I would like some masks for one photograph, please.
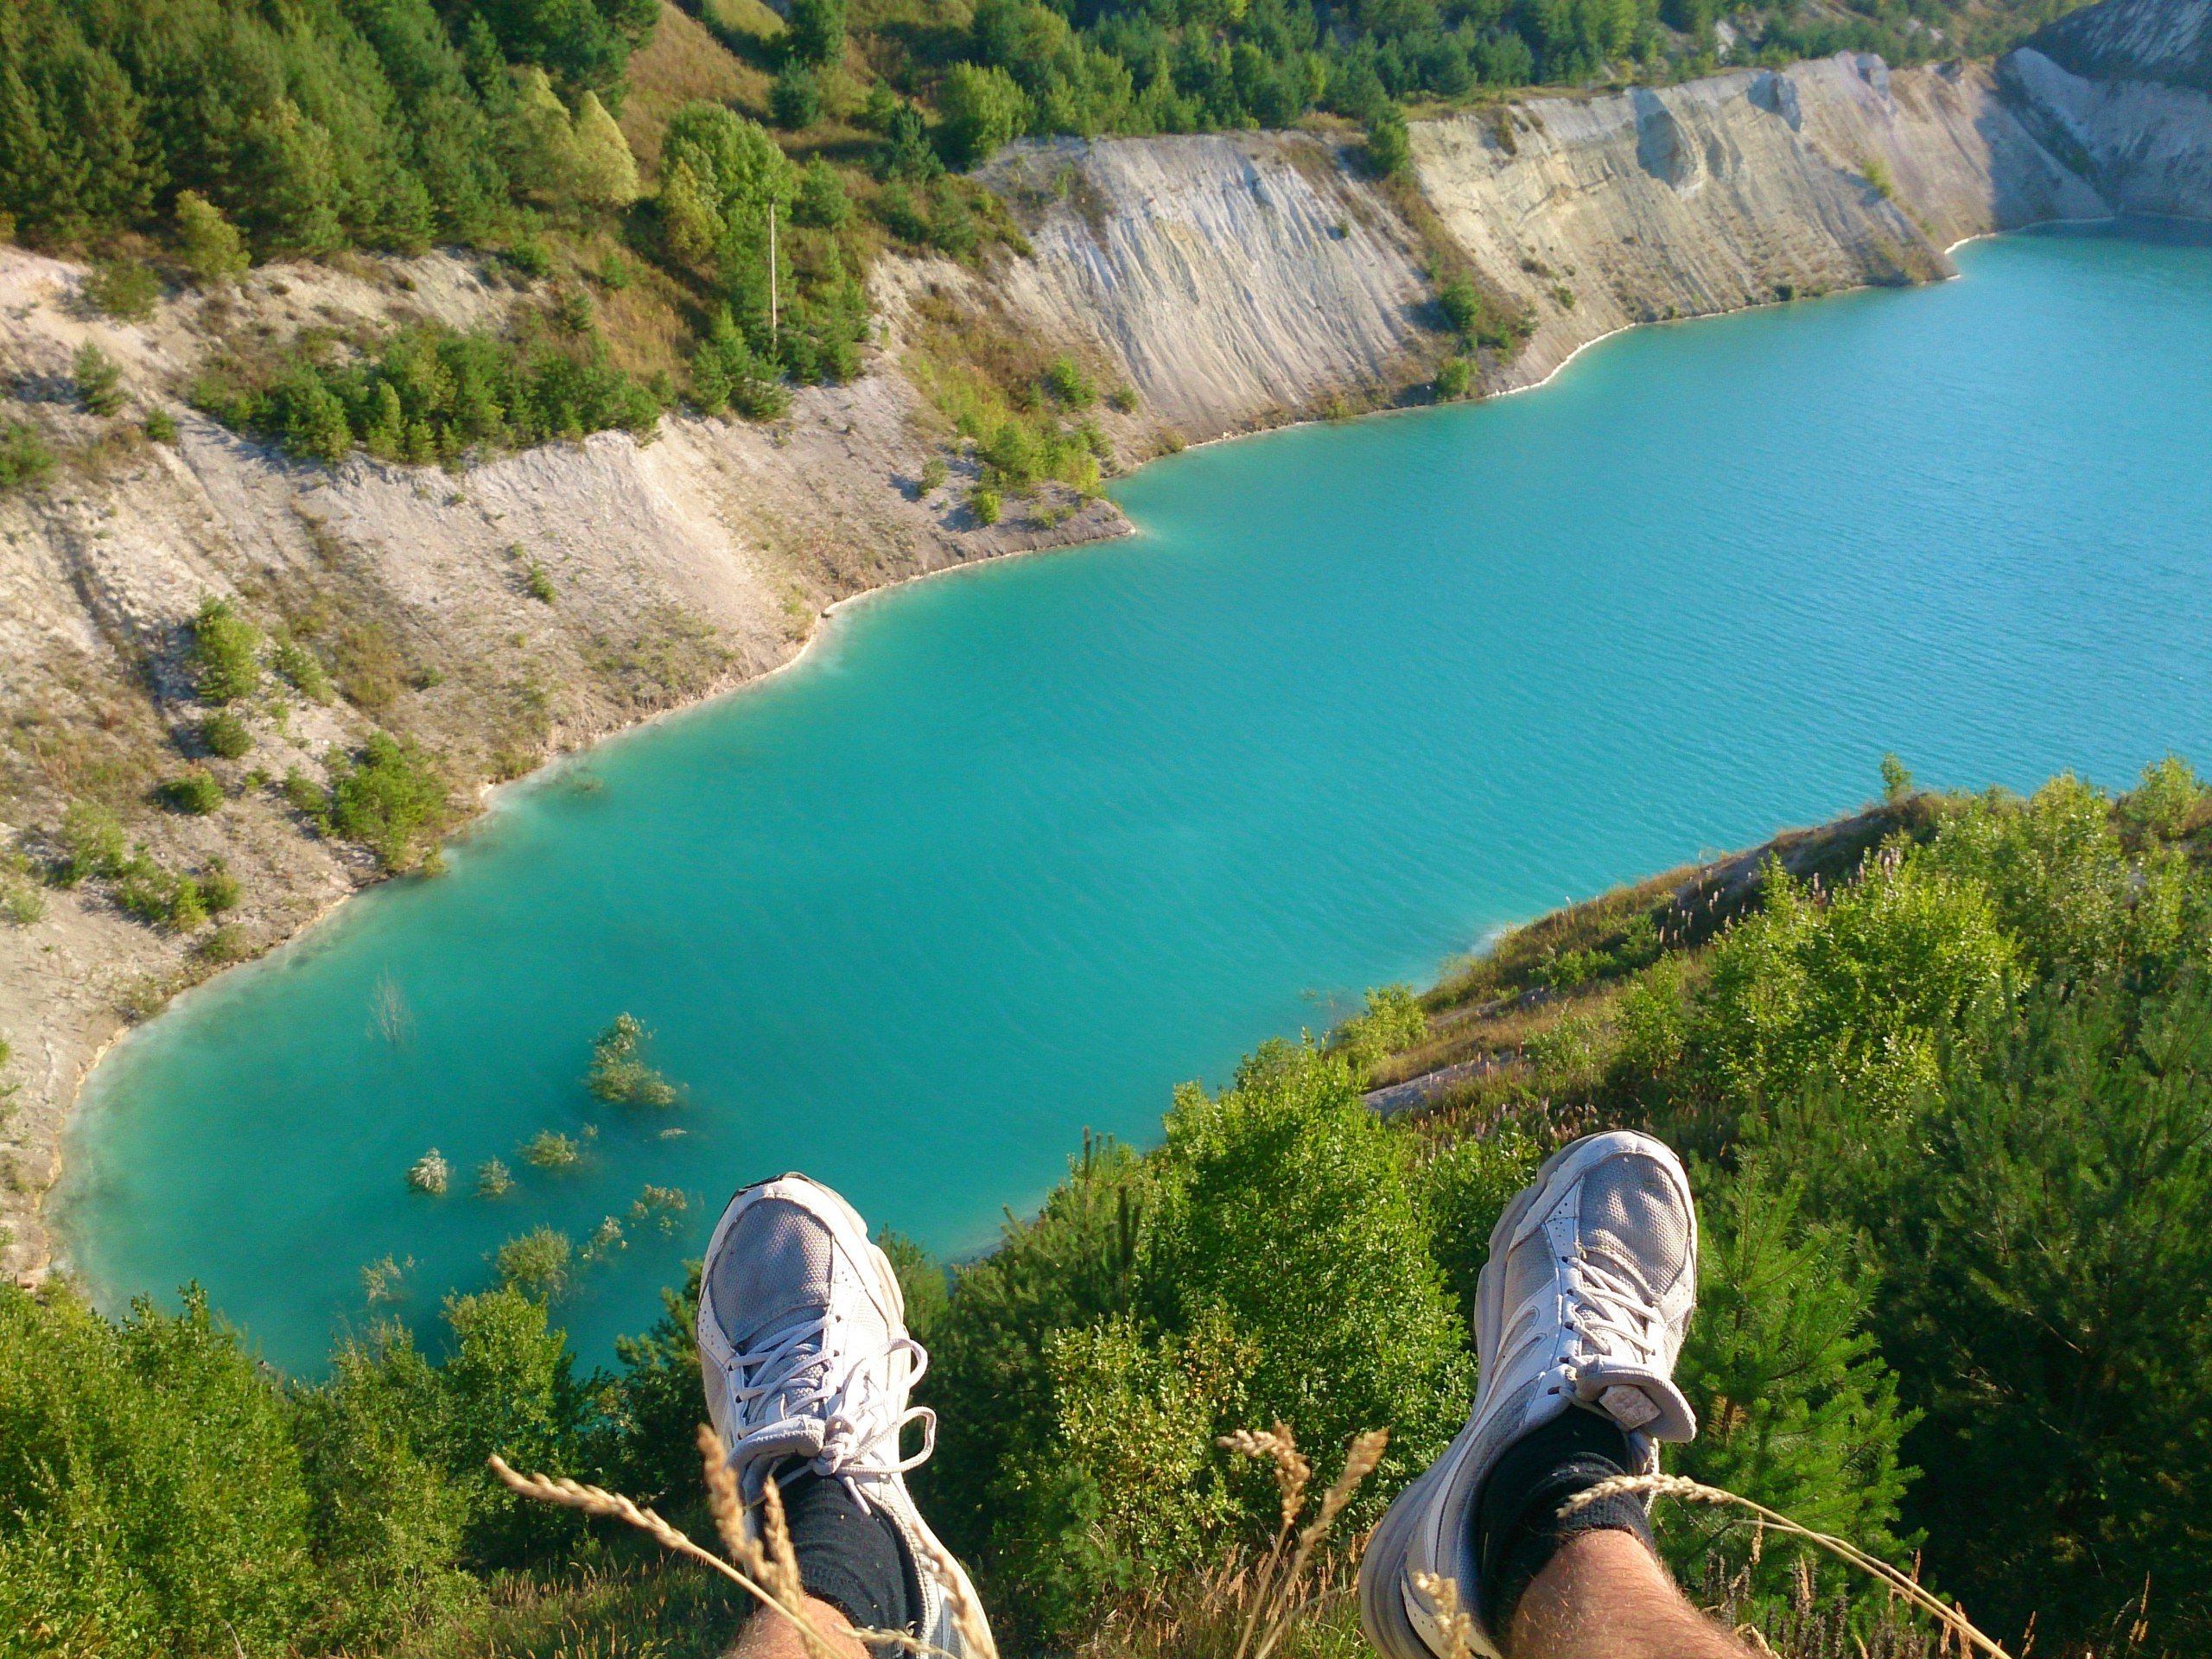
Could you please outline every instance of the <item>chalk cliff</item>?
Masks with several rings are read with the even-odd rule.
[[[1989,231],[2126,210],[2212,216],[2212,0],[2107,0],[1999,63],[1896,71],[1854,54],[1617,95],[1543,97],[1413,125],[1411,184],[1367,178],[1352,142],[1323,134],[1241,134],[1020,145],[987,169],[1033,247],[976,271],[941,261],[885,258],[872,278],[887,329],[872,370],[850,387],[801,391],[789,418],[766,427],[671,418],[648,446],[616,434],[499,460],[459,475],[355,460],[333,469],[291,464],[189,412],[180,394],[224,327],[292,331],[431,315],[458,325],[496,318],[514,299],[475,262],[444,257],[257,270],[223,317],[191,297],[137,325],[91,316],[77,268],[0,246],[0,376],[86,451],[52,489],[0,498],[0,721],[23,778],[0,849],[105,777],[147,781],[178,768],[198,718],[181,656],[184,621],[204,594],[228,594],[264,626],[323,629],[359,670],[352,701],[254,712],[252,756],[219,766],[229,798],[208,817],[144,812],[130,828],[175,868],[224,856],[247,895],[237,924],[253,947],[287,937],[370,874],[359,855],[303,834],[298,817],[245,768],[277,779],[380,727],[418,735],[479,776],[510,776],[558,750],[786,662],[835,599],[957,563],[1123,529],[1108,504],[981,528],[957,504],[972,462],[952,454],[953,489],[920,500],[914,481],[946,429],[902,369],[918,316],[965,308],[985,328],[1075,353],[1135,404],[1098,415],[1122,459],[1301,416],[1421,399],[1451,345],[1433,299],[1432,269],[1465,264],[1534,325],[1524,346],[1481,355],[1480,390],[1527,386],[1611,330],[1859,285],[1947,276],[1950,244]],[[16,1047],[0,1121],[0,1261],[29,1273],[48,1259],[37,1201],[55,1174],[60,1124],[86,1068],[122,1024],[195,968],[188,946],[76,892],[50,892],[39,920],[0,926],[0,1036]],[[133,391],[176,415],[175,447],[121,441],[62,408],[71,353],[89,339],[118,359]],[[550,606],[529,594],[532,566],[553,582]]]

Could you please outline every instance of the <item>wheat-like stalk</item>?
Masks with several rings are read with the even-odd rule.
[[[1733,1493],[1680,1476],[1618,1476],[1599,1482],[1570,1497],[1557,1512],[1561,1520],[1612,1496],[1635,1494],[1672,1497],[1687,1502],[1739,1507],[1752,1513],[1766,1529],[1808,1541],[1874,1577],[1896,1595],[1938,1622],[1947,1638],[1956,1638],[1962,1650],[1969,1645],[1994,1659],[2011,1659],[2005,1649],[1976,1628],[1960,1608],[1947,1605],[1906,1574],[1840,1537],[1814,1530],[1775,1510]]]
[[[517,1495],[600,1517],[619,1520],[647,1534],[666,1548],[721,1574],[794,1627],[810,1653],[827,1656],[837,1650],[806,1612],[794,1562],[791,1566],[788,1600],[768,1586],[782,1574],[768,1549],[746,1536],[735,1484],[713,1429],[702,1426],[699,1439],[708,1467],[709,1501],[721,1536],[751,1572],[712,1554],[655,1512],[626,1496],[568,1478],[518,1473],[496,1453],[486,1460],[495,1477]],[[849,1632],[855,1641],[872,1646],[892,1646],[921,1659],[956,1659],[953,1656],[906,1631],[878,1630],[855,1625]],[[982,1649],[979,1659],[997,1659],[995,1650]],[[780,1527],[780,1503],[773,1512]],[[791,1548],[786,1531],[782,1548]]]
[[[1293,1528],[1304,1506],[1304,1495],[1312,1476],[1312,1465],[1298,1449],[1290,1427],[1280,1421],[1268,1431],[1236,1430],[1217,1438],[1217,1445],[1251,1459],[1265,1458],[1273,1465],[1281,1497],[1281,1523],[1268,1549],[1253,1573],[1250,1605],[1235,1652],[1235,1659],[1268,1659],[1284,1637],[1297,1611],[1296,1589],[1315,1548],[1325,1538],[1358,1485],[1376,1466],[1388,1440],[1388,1429],[1371,1430],[1356,1437],[1348,1451],[1344,1469],[1325,1494],[1317,1517],[1298,1534],[1293,1548]]]
[[[971,1659],[1000,1659],[988,1622],[967,1577],[956,1560],[932,1538],[925,1538],[925,1548],[930,1555],[948,1603],[956,1628]]]
[[[1473,1659],[1477,1651],[1475,1627],[1471,1617],[1462,1604],[1456,1579],[1425,1573],[1413,1574],[1413,1587],[1434,1608],[1434,1615],[1450,1645],[1444,1659]]]

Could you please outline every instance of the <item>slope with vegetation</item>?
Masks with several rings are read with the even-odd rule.
[[[1661,879],[1530,924],[1422,996],[1389,988],[1325,1039],[1265,1044],[1220,1094],[1179,1090],[1156,1150],[1087,1144],[1063,1185],[988,1255],[946,1273],[893,1240],[943,1431],[922,1497],[935,1522],[977,1565],[1009,1650],[1226,1655],[1280,1505],[1275,1482],[1223,1437],[1286,1422],[1326,1480],[1354,1435],[1387,1426],[1389,1445],[1294,1609],[1286,1652],[1357,1651],[1347,1560],[1360,1529],[1454,1431],[1472,1379],[1465,1312],[1492,1220],[1552,1146],[1601,1125],[1654,1129],[1690,1157],[1706,1233],[1700,1307],[1681,1371],[1705,1428],[1671,1464],[1910,1567],[2015,1650],[2063,1654],[2199,1651],[2212,1630],[2202,1577],[2212,1379],[2212,1258],[2199,1220],[2212,1202],[2212,793],[2171,758],[2117,801],[2068,776],[2027,797],[1919,794],[1894,766],[1886,806],[1754,859]],[[524,1507],[483,1471],[487,1454],[620,1487],[702,1530],[688,1286],[613,1374],[576,1372],[556,1326],[558,1285],[524,1243],[500,1255],[505,1281],[451,1297],[435,1341],[382,1325],[340,1346],[325,1382],[290,1384],[258,1370],[201,1300],[107,1322],[63,1287],[0,1293],[0,1602],[27,1652],[718,1652],[736,1609],[687,1564],[662,1565],[572,1514]],[[1692,1591],[1793,1654],[1934,1652],[1877,1586],[1697,1510],[1666,1512],[1661,1545]],[[1415,1114],[1379,1117],[1362,1091],[1478,1052],[1488,1058]]]

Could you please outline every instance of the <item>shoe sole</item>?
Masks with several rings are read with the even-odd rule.
[[[1432,1482],[1454,1467],[1452,1451],[1447,1452],[1397,1496],[1369,1541],[1359,1578],[1361,1619],[1370,1642],[1388,1659],[1441,1659],[1414,1627],[1405,1605],[1409,1546]],[[1503,1316],[1503,1273],[1492,1272],[1532,1209],[1551,1207],[1567,1186],[1581,1179],[1588,1166],[1624,1151],[1640,1152],[1679,1172],[1679,1160],[1663,1143],[1637,1131],[1608,1131],[1577,1138],[1549,1156],[1525,1187],[1510,1200],[1490,1235],[1488,1259],[1478,1279],[1474,1321],[1478,1352],[1495,1352]],[[1499,1650],[1473,1613],[1471,1591],[1461,1586],[1462,1605],[1471,1613],[1472,1651],[1482,1659],[1503,1659]],[[1479,1380],[1469,1424],[1479,1418],[1485,1402],[1486,1375]]]

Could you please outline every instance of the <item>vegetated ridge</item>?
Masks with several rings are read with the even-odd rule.
[[[1943,248],[1963,235],[2123,207],[2205,213],[2212,100],[2172,79],[2085,80],[2030,46],[2001,60],[1896,69],[1861,53],[1595,95],[1525,96],[1403,124],[1378,105],[1367,129],[1018,141],[965,178],[944,174],[939,150],[965,143],[954,97],[932,129],[873,71],[846,41],[844,112],[817,113],[787,155],[730,105],[768,112],[760,64],[812,49],[806,17],[745,31],[664,8],[625,52],[473,32],[460,59],[379,35],[385,61],[443,82],[454,131],[478,120],[507,176],[473,197],[431,163],[436,134],[328,208],[257,220],[243,173],[174,194],[175,253],[131,243],[93,266],[1,244],[0,707],[4,707],[0,1037],[12,1045],[0,1185],[10,1270],[36,1274],[50,1254],[36,1205],[54,1178],[63,1116],[105,1042],[179,986],[287,937],[363,880],[421,864],[488,779],[789,661],[836,599],[971,559],[1115,532],[1099,473],[1196,441],[1300,418],[1533,385],[1581,346],[1621,326],[1949,272]],[[306,189],[294,151],[241,143],[235,155]],[[818,131],[873,158],[868,173],[805,153]],[[438,232],[501,247],[365,254]],[[41,185],[50,234],[80,200]],[[2119,24],[2096,65],[2133,73]],[[188,145],[164,152],[171,190],[198,162]]]
[[[890,1236],[910,1325],[933,1357],[918,1398],[938,1412],[938,1452],[917,1478],[923,1508],[982,1582],[1004,1650],[1124,1659],[1230,1659],[1255,1621],[1308,1659],[1363,1652],[1350,1581],[1359,1535],[1460,1426],[1473,1374],[1467,1310],[1503,1206],[1567,1137],[1615,1125],[1657,1132],[1683,1152],[1700,1205],[1699,1308],[1677,1370],[1701,1428],[1667,1467],[1764,1503],[1909,1570],[2017,1654],[2193,1654],[2212,1639],[2202,1495],[2211,1479],[2212,1206],[2212,791],[2170,756],[2117,800],[2066,776],[2029,796],[1929,794],[1889,760],[1882,802],[1847,820],[1536,918],[1419,994],[1389,986],[1332,1033],[1262,1045],[1221,1091],[1179,1088],[1151,1152],[1087,1140],[1062,1183],[986,1255],[948,1270]],[[0,1286],[0,1608],[31,1652],[175,1653],[467,1655],[639,1651],[689,1659],[723,1653],[740,1609],[716,1580],[621,1530],[519,1502],[486,1472],[486,1456],[621,1490],[712,1542],[701,1484],[693,1275],[613,1371],[579,1375],[558,1326],[563,1275],[592,1251],[543,1226],[500,1250],[493,1283],[448,1297],[435,1338],[388,1324],[340,1340],[321,1383],[275,1378],[199,1299],[108,1321],[60,1281],[41,1295]],[[1700,1506],[1662,1505],[1658,1547],[1692,1598],[1784,1659],[1937,1659],[1951,1644],[1840,1563]],[[1263,1598],[1262,1560],[1286,1510],[1269,1465],[1333,1481],[1356,1438],[1387,1427],[1389,1440],[1300,1584]],[[1409,1112],[1378,1114],[1378,1090],[1478,1059]],[[364,1263],[372,1300],[401,1268]]]

